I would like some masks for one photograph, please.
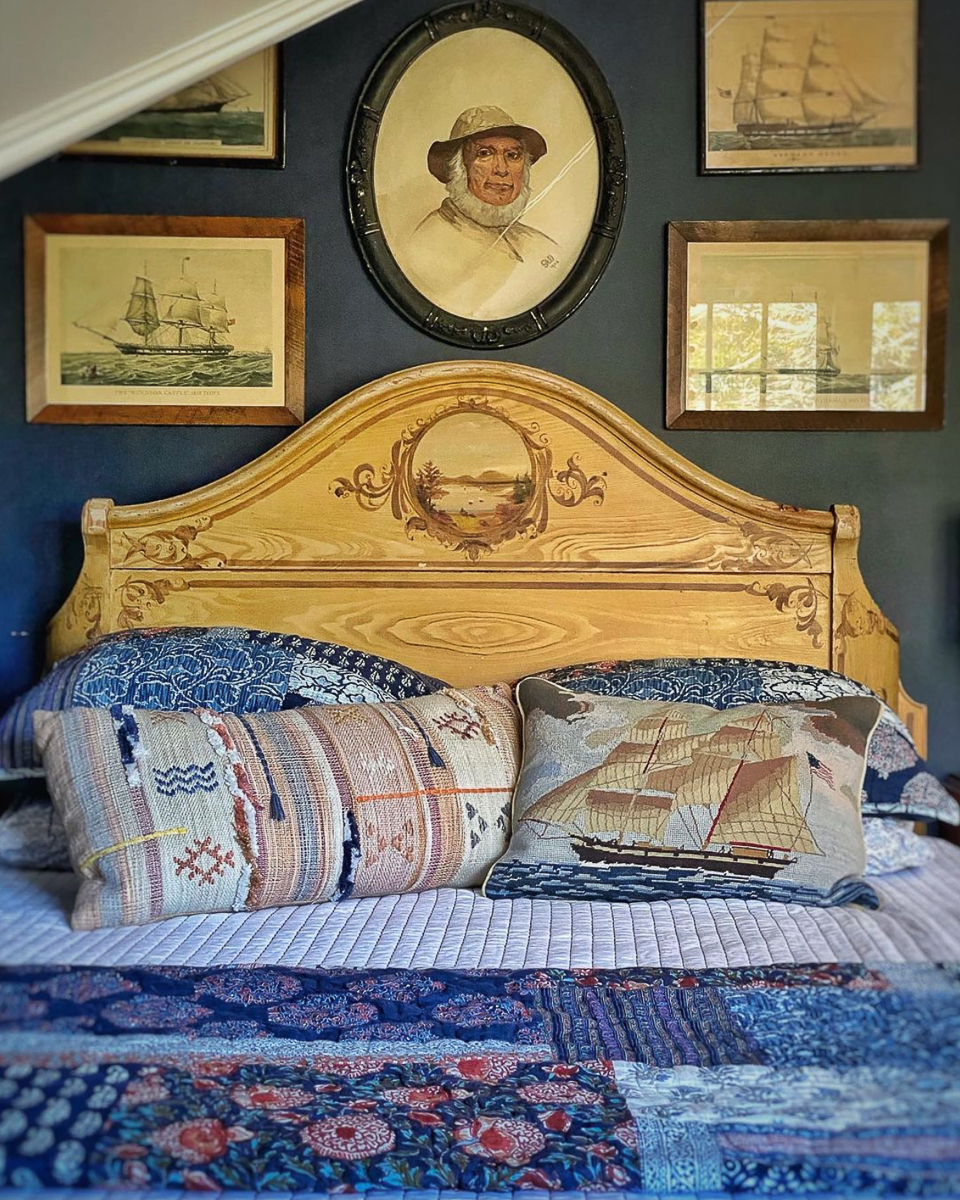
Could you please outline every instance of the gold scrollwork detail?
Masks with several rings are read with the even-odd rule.
[[[823,644],[823,629],[818,619],[819,597],[812,579],[807,578],[805,582],[791,586],[778,582],[772,583],[765,586],[755,580],[744,589],[750,594],[765,597],[774,604],[778,611],[794,615],[798,632],[808,634],[815,648],[821,648]]]
[[[579,465],[578,456],[574,455],[568,458],[566,468],[553,472],[553,478],[557,485],[550,488],[550,494],[556,502],[565,507],[574,507],[592,498],[596,505],[602,504],[605,497],[606,484],[605,473],[588,476]]]
[[[834,628],[834,645],[836,670],[844,671],[848,651],[852,642],[865,637],[884,636],[899,646],[899,635],[895,627],[877,610],[864,603],[855,593],[844,597],[839,610],[840,614]],[[885,700],[884,689],[877,687],[878,694]]]
[[[729,542],[718,545],[704,565],[709,569],[720,571],[743,571],[759,567],[767,567],[779,570],[787,570],[802,565],[810,566],[811,545],[804,545],[786,533],[772,531],[754,522],[745,522],[735,527],[737,532]]]
[[[535,537],[547,527],[550,499],[569,509],[589,499],[602,505],[607,484],[603,475],[588,475],[580,466],[576,455],[568,457],[566,467],[553,472],[551,447],[535,421],[522,426],[483,397],[461,397],[404,430],[391,449],[390,464],[377,471],[371,462],[357,465],[351,477],[337,477],[331,485],[337,497],[353,496],[362,509],[373,512],[389,504],[393,518],[404,522],[408,538],[422,533],[464,554],[473,563],[501,543],[517,537]]]
[[[164,604],[169,594],[174,591],[183,591],[189,587],[189,582],[183,578],[174,577],[167,579],[152,580],[144,579],[129,579],[118,589],[119,611],[117,623],[120,628],[131,629],[144,623],[150,609]]]
[[[899,643],[899,637],[895,628],[878,610],[867,607],[856,595],[851,594],[844,599],[836,629],[837,636],[844,640],[851,640],[856,638],[878,634],[889,637],[895,642]]]
[[[209,516],[202,515],[191,524],[183,524],[171,530],[157,529],[138,536],[123,532],[129,546],[122,565],[127,566],[137,559],[141,559],[160,567],[191,567],[217,569],[225,567],[225,558],[213,551],[208,551],[192,546],[198,536],[210,528],[213,519]]]
[[[87,643],[102,635],[102,617],[103,591],[99,588],[85,585],[71,597],[64,624],[69,631],[80,627],[83,631],[83,638]]]

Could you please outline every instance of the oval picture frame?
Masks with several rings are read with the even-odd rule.
[[[486,0],[452,5],[431,12],[405,29],[381,56],[362,89],[350,128],[346,168],[349,215],[359,251],[370,274],[392,305],[422,331],[457,346],[483,350],[510,347],[537,338],[565,320],[592,291],[611,257],[622,221],[626,190],[625,146],[619,112],[601,72],[585,48],[555,20],[527,8]],[[494,166],[475,169],[461,153],[459,177],[453,163],[465,145],[474,162],[486,154]],[[502,85],[489,82],[491,60],[500,65]],[[477,59],[478,84],[469,77],[471,58]],[[463,211],[453,202],[462,195]]]

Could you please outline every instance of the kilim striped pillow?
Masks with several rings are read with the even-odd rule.
[[[137,711],[128,706],[37,713],[35,730],[53,800],[66,826],[73,866],[83,878],[71,922],[76,930],[137,923],[183,914],[239,910],[448,887],[477,887],[507,846],[511,797],[518,769],[520,720],[507,685],[441,691],[425,697],[388,703],[308,707],[235,717],[203,709],[184,712]]]

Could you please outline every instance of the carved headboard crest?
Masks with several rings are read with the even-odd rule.
[[[610,658],[713,655],[786,660],[835,668],[874,687],[924,736],[924,714],[900,689],[898,635],[868,594],[857,565],[859,517],[855,509],[802,510],[754,497],[704,472],[648,433],[615,406],[579,385],[533,368],[497,362],[436,363],[376,380],[339,401],[257,460],[216,482],[164,502],[117,507],[108,500],[90,500],[84,510],[85,567],[51,628],[50,653],[58,657],[104,632],[147,626],[240,624],[335,640],[393,657],[458,684],[510,679],[545,666]]]

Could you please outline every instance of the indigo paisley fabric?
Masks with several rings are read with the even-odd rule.
[[[909,823],[902,821],[894,821],[877,818],[867,818],[863,820],[864,838],[867,855],[866,875],[882,875],[924,865],[933,857],[934,847],[930,838],[916,833]]]
[[[385,970],[327,972],[267,967],[98,969],[8,968],[0,972],[0,1185],[30,1190],[76,1187],[321,1193],[418,1190],[508,1194],[518,1191],[628,1192],[635,1196],[944,1196],[960,1194],[960,974],[955,966],[821,964],[684,971],[673,969],[497,971]]]
[[[874,695],[868,687],[831,670],[777,661],[715,658],[665,659],[606,661],[547,670],[539,675],[575,691],[646,700],[668,700],[706,704],[719,709],[760,702],[770,704],[828,700],[846,695]],[[960,825],[960,807],[927,768],[901,719],[885,704],[868,750],[862,800],[862,815],[940,821]]]
[[[70,870],[69,854],[66,832],[50,801],[43,771],[39,769],[8,769],[0,767],[0,866],[39,870]]]

